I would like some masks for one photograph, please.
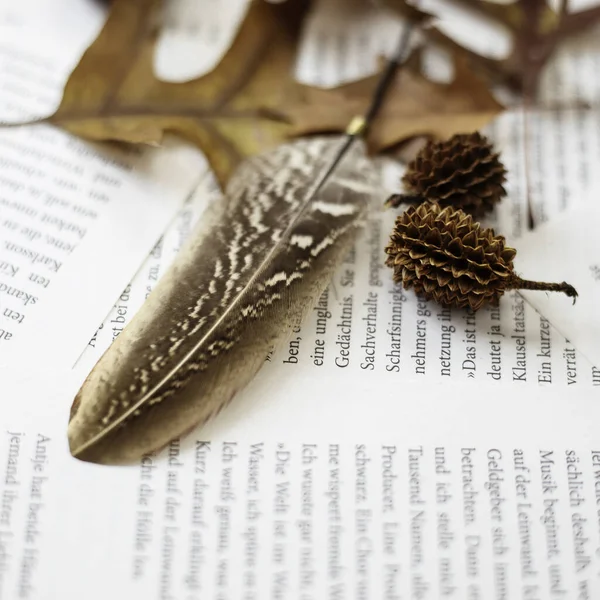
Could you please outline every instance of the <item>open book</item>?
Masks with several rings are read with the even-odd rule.
[[[595,366],[597,350],[576,326],[560,319],[571,307],[569,298],[556,298],[538,314],[529,295],[508,294],[498,307],[474,313],[443,309],[393,285],[382,254],[395,214],[375,214],[309,317],[268,361],[252,384],[213,422],[131,467],[103,467],[75,461],[69,454],[65,432],[70,405],[81,381],[142,304],[211,203],[222,197],[199,153],[173,139],[160,148],[126,150],[87,143],[47,126],[0,130],[0,538],[0,598],[41,600],[263,598],[551,599],[600,597],[600,438],[600,369]],[[508,111],[488,130],[510,171],[507,198],[489,221],[518,248],[516,268],[533,277],[542,243],[556,280],[570,279],[574,259],[551,245],[574,208],[589,211],[600,195],[600,113],[592,101],[600,96],[594,69],[600,56],[597,34],[566,47],[549,67],[542,94],[549,102],[532,115],[526,140],[522,110]],[[102,10],[60,0],[83,25],[42,33],[27,15],[33,0],[0,11],[0,121],[45,114],[55,106],[67,73],[102,22]],[[349,65],[339,49],[362,56],[361,69],[372,69],[382,48],[381,27],[389,28],[391,38],[400,23],[373,11],[359,16],[374,28],[354,31],[332,18],[328,8],[311,20],[298,70],[300,77],[325,85],[364,73]],[[169,53],[194,46],[189,18],[205,14],[187,6],[187,28],[170,31],[159,68],[169,70]],[[537,215],[557,231],[551,235],[526,233],[526,187],[532,191]],[[397,190],[400,165],[382,161],[382,184]],[[585,273],[600,263],[598,245],[589,244]],[[201,62],[184,66],[188,75],[207,67]],[[589,314],[589,332],[598,327],[597,315]],[[319,61],[310,42],[319,40]],[[431,55],[432,71],[443,72]]]

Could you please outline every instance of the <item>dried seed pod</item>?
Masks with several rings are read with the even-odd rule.
[[[428,143],[410,164],[402,180],[407,193],[393,196],[386,202],[387,206],[397,206],[402,203],[419,203],[424,200],[437,201],[442,207],[453,206],[475,216],[479,216],[492,209],[507,193],[502,184],[506,181],[506,170],[487,138],[476,132],[471,134],[458,134],[445,141]]]
[[[414,288],[416,293],[449,307],[469,307],[475,311],[487,304],[496,305],[505,291],[516,289],[530,289],[562,292],[576,299],[577,291],[567,283],[546,283],[523,280],[513,272],[513,260],[517,250],[506,246],[504,237],[495,235],[493,229],[483,228],[463,211],[450,207],[442,208],[436,203],[426,202],[417,207],[411,207],[397,218],[387,249],[386,265],[394,269],[394,281],[401,282],[406,289]]]

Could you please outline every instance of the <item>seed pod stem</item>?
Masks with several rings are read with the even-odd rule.
[[[427,200],[421,195],[401,194],[394,194],[387,199],[384,204],[384,208],[388,209],[393,208],[397,208],[403,204],[421,204]]]
[[[565,282],[559,283],[554,283],[540,282],[523,279],[513,274],[505,289],[519,289],[543,291],[561,292],[574,299],[574,304],[578,295],[578,294],[575,288],[571,285]]]

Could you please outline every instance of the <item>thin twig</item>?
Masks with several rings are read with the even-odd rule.
[[[409,44],[413,26],[413,23],[409,21],[403,28],[399,39],[395,54],[388,62],[384,71],[381,76],[374,94],[371,105],[368,110],[365,117],[365,128],[369,127],[377,115],[393,82],[398,69],[403,62]]]

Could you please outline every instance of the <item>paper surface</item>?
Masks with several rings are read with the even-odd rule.
[[[70,368],[112,303],[206,169],[206,164],[200,153],[186,145],[169,142],[165,148],[119,150],[87,143],[51,127],[39,125],[0,130],[0,364],[18,364],[23,359],[34,365],[37,360]],[[47,114],[56,106],[73,56],[59,52],[59,45],[51,37],[33,47],[27,43],[28,35],[21,32],[10,34],[7,29],[0,42],[0,120],[12,121]]]
[[[96,36],[103,24],[107,13],[107,3],[94,0],[54,0],[50,2],[43,0],[20,0],[16,2],[9,0],[0,0],[0,34],[0,40],[4,40],[5,36],[19,32],[26,36],[27,50],[44,54],[48,35],[60,37],[60,49],[63,60],[68,60],[73,68],[83,51]]]
[[[0,598],[124,599],[287,598],[540,598],[598,597],[597,553],[600,543],[594,482],[600,473],[600,451],[590,423],[600,418],[598,403],[586,393],[570,393],[568,403],[561,387],[529,392],[527,402],[499,387],[479,386],[474,398],[461,386],[406,383],[396,388],[358,376],[307,379],[300,387],[285,379],[260,378],[211,425],[132,467],[108,468],[81,463],[68,456],[64,434],[71,386],[40,378],[1,382],[5,409],[0,447],[3,483],[0,528]]]
[[[206,203],[219,200],[210,179],[204,179],[133,279],[114,296],[114,307],[83,353],[73,373],[1,373],[0,392],[0,598],[155,600],[302,598],[530,599],[598,598],[600,594],[600,523],[597,516],[600,445],[597,432],[600,371],[518,294],[506,294],[499,308],[476,313],[443,310],[393,286],[382,254],[395,214],[376,214],[308,320],[268,362],[256,378],[215,421],[132,467],[110,468],[80,463],[69,456],[65,432],[71,402],[85,374],[139,307],[198,220]],[[578,109],[564,108],[527,115],[516,109],[501,117],[489,130],[509,169],[508,196],[489,220],[520,251],[514,263],[532,279],[544,276],[527,263],[530,253],[526,231],[526,195],[531,194],[539,221],[559,222],[570,208],[586,208],[598,181],[600,158],[600,119],[597,109]],[[585,85],[555,92],[575,99],[594,92],[596,55],[575,43],[559,54],[547,73],[546,93],[576,72]],[[340,32],[321,42],[321,58],[304,74],[331,86],[342,76],[346,48],[356,48],[358,37]],[[388,164],[381,170],[386,185],[395,192],[403,169]],[[369,70],[382,43],[372,31],[363,65]]]

